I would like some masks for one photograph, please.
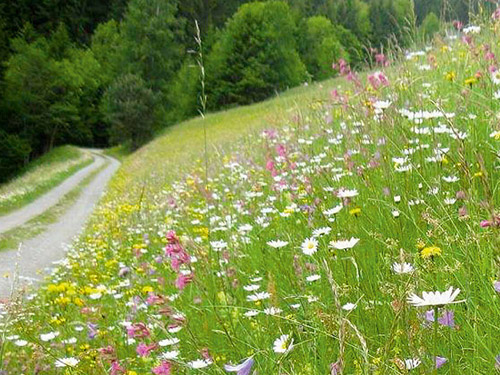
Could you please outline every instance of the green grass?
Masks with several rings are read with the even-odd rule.
[[[15,249],[22,243],[44,232],[48,225],[57,222],[64,212],[74,204],[81,194],[82,190],[107,166],[107,162],[105,164],[93,171],[81,181],[79,185],[70,191],[61,198],[58,203],[44,212],[18,227],[12,229],[6,232],[0,234],[0,251]]]
[[[28,165],[19,175],[19,176],[8,182],[0,185],[0,216],[20,208],[32,202],[42,195],[61,183],[67,178],[82,168],[90,164],[93,160],[89,153],[83,152],[79,149],[73,146],[62,146],[56,148]]]
[[[236,364],[251,356],[258,374],[314,375],[332,373],[332,364],[347,374],[494,374],[500,349],[500,241],[499,148],[500,130],[497,121],[500,103],[495,97],[500,85],[493,84],[483,52],[488,44],[498,54],[498,29],[485,25],[472,44],[438,40],[434,48],[386,70],[389,83],[375,88],[362,76],[357,85],[335,79],[316,86],[298,88],[263,103],[208,115],[205,120],[195,119],[171,128],[145,147],[126,157],[85,231],[66,261],[30,301],[16,307],[15,314],[4,314],[10,322],[4,335],[16,335],[28,345],[16,345],[17,338],[5,339],[0,358],[12,372],[47,366],[48,373],[107,374],[113,365],[126,374],[148,374],[171,365],[171,374],[225,374],[224,364]],[[460,287],[456,302],[424,307],[413,306],[409,296]],[[70,357],[78,366],[56,370],[55,360]],[[192,361],[210,358],[203,369],[193,369]],[[392,102],[378,116],[374,108],[384,100]],[[330,90],[340,85],[341,101],[329,96]],[[59,332],[50,342],[42,341],[41,333]],[[440,369],[435,369],[435,356],[448,360]],[[396,272],[405,262],[408,273]],[[270,246],[277,240],[284,242],[281,248]],[[284,343],[275,343],[283,335],[288,335]],[[442,319],[432,322],[433,312]],[[471,80],[480,70],[482,77]]]

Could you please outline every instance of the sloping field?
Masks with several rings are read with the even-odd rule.
[[[0,359],[8,373],[34,372],[50,374],[221,374],[226,372],[272,374],[398,374],[403,373],[492,374],[500,364],[500,290],[498,192],[498,119],[500,79],[495,72],[497,29],[492,26],[471,28],[428,49],[407,54],[405,61],[385,73],[377,72],[363,79],[344,68],[348,81],[332,93],[340,81],[324,82],[323,87],[301,88],[264,103],[208,116],[169,129],[165,134],[125,160],[87,230],[44,287],[21,303],[4,304],[2,313],[5,328]]]

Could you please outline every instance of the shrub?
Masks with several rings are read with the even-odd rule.
[[[237,12],[228,22],[220,40],[215,44],[208,60],[208,92],[209,107],[214,108],[222,107],[234,104],[247,104],[267,98],[273,93],[301,83],[306,77],[305,67],[298,54],[295,38],[296,26],[288,5],[281,1],[271,1],[267,2],[254,2],[241,6]]]
[[[424,39],[428,39],[433,37],[433,35],[439,31],[440,27],[440,23],[438,18],[435,13],[431,12],[425,17],[420,27],[421,32]]]
[[[143,79],[136,75],[131,74],[127,74],[117,78],[113,84],[109,87],[104,96],[102,104],[102,110],[106,119],[110,125],[110,141],[114,144],[130,141],[132,149],[136,149],[150,139],[153,131],[155,103],[155,96],[151,89],[147,87]]]

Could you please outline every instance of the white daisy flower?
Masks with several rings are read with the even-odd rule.
[[[315,253],[317,250],[318,245],[318,241],[314,238],[309,238],[305,240],[304,241],[301,246],[302,252],[307,255],[311,255]]]
[[[272,241],[268,241],[267,244],[268,245],[273,248],[278,249],[276,248],[281,248],[287,245],[288,245],[288,243],[287,241],[277,240],[270,240]]]
[[[275,340],[273,345],[273,349],[275,353],[285,354],[292,350],[294,346],[293,343],[293,339],[290,340],[290,335],[286,334],[284,334]]]
[[[357,306],[357,304],[351,303],[347,303],[342,306],[342,308],[343,310],[350,311],[354,310]]]
[[[318,280],[322,278],[321,277],[319,274],[313,274],[315,275],[311,275],[307,277],[306,276],[306,280],[309,282],[313,282]]]
[[[356,196],[359,194],[357,190],[355,189],[349,190],[344,188],[340,188],[337,194],[338,199],[339,198],[351,198]]]
[[[58,331],[54,331],[46,334],[42,334],[40,335],[40,339],[45,342],[46,342],[50,341],[54,339],[58,336],[59,336],[59,332]]]
[[[359,238],[350,237],[352,238],[348,240],[331,241],[329,245],[336,249],[341,250],[351,249],[353,247],[359,242]]]
[[[282,309],[276,308],[274,307],[270,307],[263,310],[266,315],[277,315],[282,312]]]
[[[258,301],[262,300],[267,299],[270,297],[270,293],[266,292],[260,292],[252,295],[247,296],[247,301]]]
[[[250,310],[246,312],[245,311],[244,316],[249,317],[253,317],[258,315],[259,313],[260,315],[260,311],[256,310]]]
[[[243,286],[243,287],[245,291],[249,291],[249,292],[258,290],[260,287],[260,285],[254,284],[249,284],[251,285],[247,285]]]
[[[415,270],[413,266],[409,263],[399,263],[395,262],[394,264],[393,262],[392,269],[393,271],[398,274],[404,274],[413,272]]]
[[[24,340],[17,340],[13,343],[17,346],[20,347],[26,346],[28,343],[28,341]]]
[[[56,359],[55,366],[59,368],[66,367],[76,367],[79,362],[80,361],[76,358],[72,357],[68,357],[64,358]]]
[[[323,211],[323,213],[327,216],[331,216],[336,214],[342,210],[343,206],[342,205],[338,205],[330,209]]]
[[[177,338],[173,338],[169,339],[165,339],[158,342],[158,345],[162,347],[169,346],[171,346],[179,343],[181,341]]]
[[[417,307],[426,306],[442,306],[448,304],[455,303],[459,303],[454,301],[460,292],[458,288],[454,290],[451,286],[447,291],[443,292],[435,291],[437,292],[423,292],[421,298],[415,294],[411,294],[408,298],[408,302],[412,305]]]
[[[313,237],[317,238],[318,237],[325,235],[327,235],[331,232],[331,228],[329,227],[323,227],[321,228],[315,229],[313,232]]]
[[[179,356],[180,352],[176,350],[172,350],[174,351],[168,351],[161,354],[160,355],[159,357],[162,359],[166,360],[170,360],[175,359]]]
[[[188,366],[194,369],[201,369],[207,367],[212,364],[212,361],[204,359],[196,359],[198,360],[191,361],[187,363]]]

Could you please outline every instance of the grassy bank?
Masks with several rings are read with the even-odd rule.
[[[42,195],[61,183],[67,178],[82,168],[90,164],[93,160],[90,154],[72,146],[63,146],[54,149],[28,165],[25,170],[21,172],[19,176],[8,182],[0,185],[0,215],[10,212],[32,202]]]

